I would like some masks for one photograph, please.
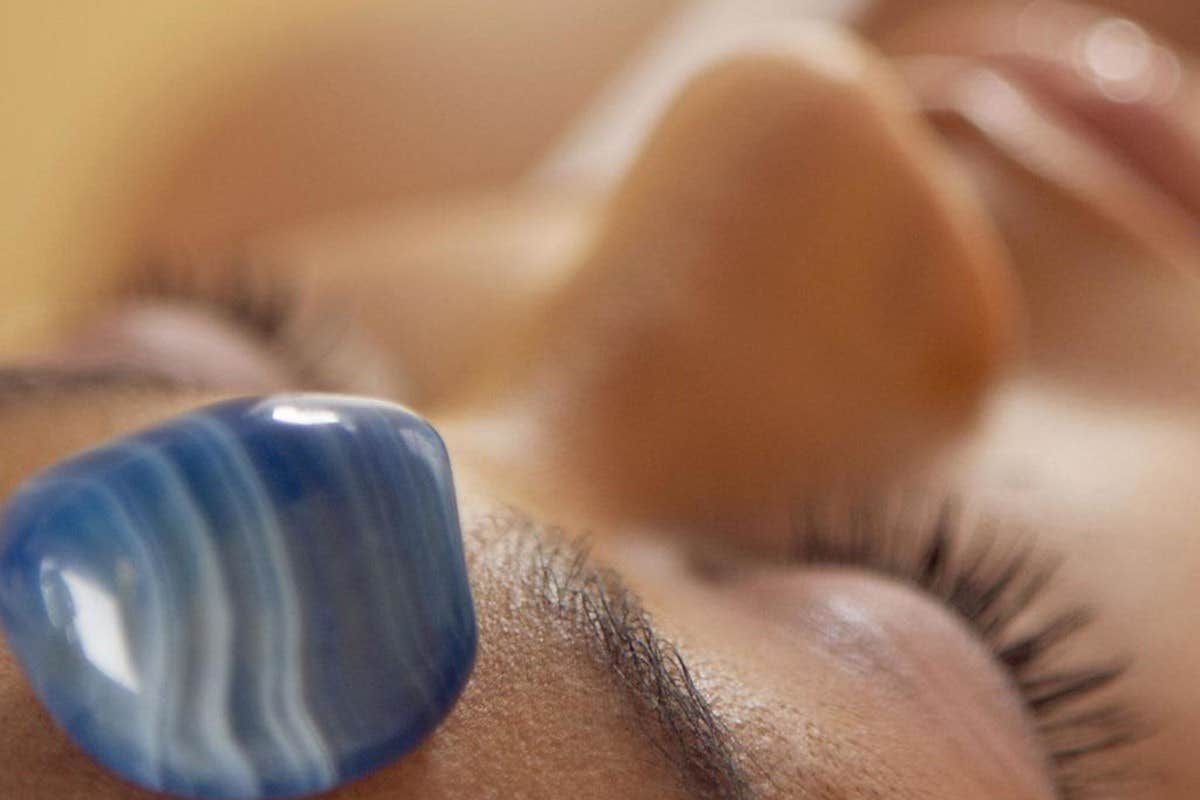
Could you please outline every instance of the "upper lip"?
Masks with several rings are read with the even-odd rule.
[[[1077,6],[1041,3],[1025,9],[1009,8],[984,16],[933,18],[911,27],[884,47],[900,54],[920,103],[934,117],[947,112],[970,125],[1027,168],[1074,191],[1077,196],[1110,219],[1169,250],[1181,242],[1190,254],[1200,245],[1200,132],[1186,119],[1192,77],[1188,61],[1129,20]]]
[[[1147,65],[1141,77],[1132,74],[1127,80],[1110,81],[1077,58],[1048,59],[1021,53],[1003,52],[984,55],[1003,73],[1013,78],[1044,103],[1062,114],[1067,121],[1112,150],[1156,187],[1200,221],[1200,140],[1186,128],[1165,103],[1182,82],[1182,63],[1165,49],[1156,46],[1157,51],[1146,54],[1146,62],[1158,62],[1157,66]]]

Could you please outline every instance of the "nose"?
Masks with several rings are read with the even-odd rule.
[[[565,288],[533,326],[514,362],[524,365],[520,380],[509,380],[507,413],[521,432],[500,461],[524,460],[539,483],[554,475],[555,493],[603,515],[643,517],[693,527],[761,512],[815,483],[882,476],[921,461],[970,422],[1014,346],[1018,326],[1014,293],[999,240],[970,190],[915,113],[890,68],[848,34],[805,27],[718,62],[695,77],[672,103],[606,207],[596,235]]]

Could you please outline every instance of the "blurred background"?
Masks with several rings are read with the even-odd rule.
[[[332,209],[362,209],[416,195],[505,183],[533,165],[606,79],[649,35],[656,22],[680,4],[669,0],[621,0],[585,6],[548,0],[508,0],[499,14],[494,3],[436,0],[338,2],[334,0],[123,0],[118,3],[47,3],[6,0],[0,6],[0,95],[5,123],[0,130],[0,297],[0,357],[38,346],[94,296],[93,289],[115,266],[172,252],[226,248],[257,231],[305,221]]]

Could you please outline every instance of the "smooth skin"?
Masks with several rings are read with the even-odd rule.
[[[1119,170],[1053,171],[1096,155],[1044,113],[1021,142],[982,131],[969,100],[948,92],[944,57],[1002,44],[1006,25],[965,33],[963,20],[1006,19],[1020,3],[939,12],[935,4],[877,2],[857,33],[823,24],[748,26],[744,46],[695,73],[671,98],[630,164],[603,192],[533,183],[448,199],[414,198],[405,209],[261,232],[238,245],[249,263],[295,289],[297,345],[269,348],[219,316],[164,303],[99,305],[92,326],[51,356],[55,364],[93,369],[133,361],[209,383],[211,392],[103,387],[0,404],[0,493],[73,450],[227,394],[302,386],[388,395],[418,408],[438,424],[454,457],[480,622],[481,656],[468,690],[443,727],[410,757],[330,796],[361,798],[650,798],[704,796],[657,748],[662,741],[576,626],[529,595],[528,548],[589,532],[595,562],[617,570],[686,661],[700,692],[736,742],[752,797],[1055,798],[1044,742],[1010,681],[974,633],[929,596],[864,570],[785,565],[789,502],[853,490],[890,498],[918,517],[931,499],[950,496],[1007,542],[1032,541],[1062,566],[1026,622],[1081,604],[1095,610],[1095,623],[1069,640],[1062,662],[1131,659],[1129,671],[1107,692],[1144,722],[1147,735],[1086,769],[1121,777],[1096,796],[1186,800],[1200,783],[1193,743],[1200,732],[1200,645],[1191,611],[1200,575],[1200,424],[1194,410],[1200,389],[1196,227],[1176,224],[1186,213]],[[0,662],[0,797],[131,797],[129,788],[91,764],[49,723],[6,654]],[[1178,36],[1178,53],[1200,46],[1186,1],[1123,9]],[[334,318],[347,321],[317,373],[296,374],[290,354]],[[233,268],[225,258],[200,256],[179,267],[208,277]],[[1200,117],[1183,99],[1193,78],[1186,64],[1171,108]],[[1072,8],[1070,25],[1092,25],[1095,12]],[[161,332],[188,329],[164,349]]]

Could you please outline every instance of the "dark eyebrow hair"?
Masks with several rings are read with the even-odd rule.
[[[594,566],[584,540],[567,538],[558,528],[542,526],[525,514],[510,508],[486,518],[486,523],[520,538],[515,568],[526,573],[524,583],[535,600],[555,616],[582,633],[601,669],[613,677],[630,701],[642,729],[660,755],[673,767],[688,795],[703,800],[756,800],[744,764],[749,762],[732,732],[718,717],[692,677],[692,673],[678,649],[655,630],[651,617],[616,572]]]

